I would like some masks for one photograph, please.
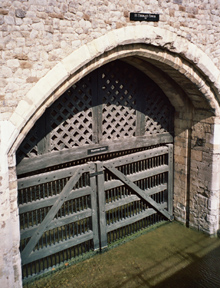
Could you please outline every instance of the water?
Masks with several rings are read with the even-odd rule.
[[[173,222],[162,226],[125,244],[78,264],[59,271],[48,277],[27,285],[25,287],[46,287],[59,288],[69,287],[76,288],[97,287],[120,288],[154,287],[159,288],[216,288],[220,287],[220,238],[211,238],[204,234],[187,228],[176,222]]]

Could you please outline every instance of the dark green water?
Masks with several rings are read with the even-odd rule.
[[[220,238],[211,238],[204,234],[187,228],[176,222],[173,222],[162,226],[129,242],[102,254],[97,255],[90,259],[73,266],[71,266],[59,271],[48,277],[27,285],[24,287],[50,287],[54,288],[65,287],[75,287],[79,288],[88,287],[130,288],[145,287],[168,288],[201,288],[216,288],[220,287]]]

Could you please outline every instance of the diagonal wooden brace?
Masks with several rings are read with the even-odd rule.
[[[168,211],[163,208],[161,208],[161,205],[155,202],[150,196],[146,195],[144,191],[142,190],[135,184],[130,180],[122,173],[117,169],[113,167],[108,167],[110,166],[105,165],[105,168],[108,170],[124,183],[126,185],[132,189],[135,192],[142,198],[148,202],[152,207],[163,215],[168,219],[171,221],[174,219],[173,215],[171,215]]]
[[[78,168],[73,175],[66,184],[60,194],[56,201],[44,219],[41,223],[38,228],[34,233],[24,249],[21,254],[22,258],[22,259],[26,259],[31,253],[39,240],[43,234],[47,227],[54,218],[57,213],[67,199],[69,193],[78,181],[81,176],[80,168]]]

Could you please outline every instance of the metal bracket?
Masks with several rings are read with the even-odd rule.
[[[97,175],[102,175],[103,173],[103,171],[98,171],[93,173],[92,174],[91,172],[90,177],[99,176]]]

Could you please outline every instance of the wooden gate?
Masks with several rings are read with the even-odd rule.
[[[104,248],[115,241],[161,220],[166,219],[172,220],[172,211],[173,129],[173,109],[168,100],[160,88],[145,75],[131,66],[120,61],[115,61],[104,66],[91,73],[68,89],[44,114],[36,123],[24,140],[17,152],[18,195],[21,236],[21,252],[24,278],[32,276],[47,271],[56,265],[91,251]]]
[[[28,277],[30,275],[35,275],[49,268],[94,249],[99,248],[97,210],[96,187],[95,179],[89,177],[95,173],[95,164],[83,164],[79,167],[73,167],[24,178],[18,180],[20,225],[21,233],[21,245],[20,245],[23,269],[23,278]]]
[[[172,220],[172,188],[173,158],[172,144],[158,147],[109,160],[95,162],[23,178],[18,180],[21,239],[21,253],[24,277],[37,274],[52,267],[70,260],[70,259],[92,250],[103,249],[113,242],[164,219]]]
[[[155,148],[145,151],[135,153],[130,155],[124,156],[108,161],[96,163],[97,167],[97,188],[99,208],[100,248],[106,247],[107,245],[139,230],[164,219],[173,220],[172,211],[173,201],[172,203],[173,189],[172,185],[173,165],[173,147],[171,143],[170,145]]]

